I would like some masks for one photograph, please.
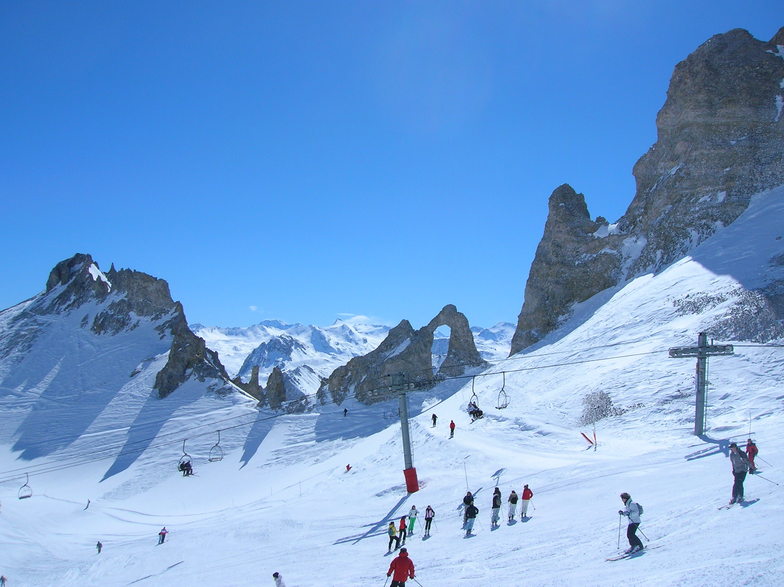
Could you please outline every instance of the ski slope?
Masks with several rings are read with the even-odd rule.
[[[435,389],[410,394],[412,454],[422,488],[407,495],[396,401],[366,407],[351,401],[302,416],[256,412],[251,402],[200,393],[198,386],[178,390],[160,405],[165,421],[139,458],[101,481],[116,459],[91,459],[102,448],[123,440],[130,418],[122,402],[108,402],[99,419],[118,424],[92,437],[90,428],[70,447],[31,461],[19,461],[8,443],[0,448],[0,572],[15,586],[273,585],[272,572],[281,572],[288,586],[383,586],[388,565],[386,526],[416,505],[422,515],[428,503],[437,511],[431,537],[423,541],[422,518],[406,544],[422,587],[458,585],[582,585],[721,586],[782,584],[784,449],[784,346],[720,339],[735,344],[735,355],[710,359],[706,436],[693,436],[694,360],[668,358],[669,347],[695,344],[698,331],[733,320],[745,286],[760,283],[757,267],[739,261],[753,254],[758,263],[784,253],[784,190],[759,195],[740,219],[661,274],[643,276],[584,303],[564,325],[535,348],[498,363],[470,378],[448,380]],[[745,480],[747,505],[718,509],[729,500],[732,478],[727,449],[729,441],[744,442],[750,435],[758,442],[760,475]],[[604,560],[627,546],[618,515],[622,490],[646,506],[641,528],[654,548],[635,558],[609,562]],[[490,501],[497,483],[505,500],[512,488],[520,493],[525,482],[534,490],[529,520],[507,525],[504,508],[499,529],[490,530]],[[585,394],[605,390],[621,413],[598,422],[595,451],[580,435],[594,430],[578,424]],[[480,512],[472,537],[463,537],[460,505],[467,488],[474,492]],[[31,499],[16,499],[25,471],[50,464],[52,471],[30,476]],[[196,474],[186,479],[176,471],[184,440]],[[465,410],[473,391],[486,417],[471,424]],[[222,462],[206,460],[221,428]],[[503,378],[511,404],[503,411],[495,408]],[[157,533],[164,524],[170,532],[164,545],[157,546]],[[454,439],[447,438],[450,418],[458,424]],[[68,421],[68,406],[60,406],[57,419]],[[431,427],[431,413],[439,415],[438,426]]]

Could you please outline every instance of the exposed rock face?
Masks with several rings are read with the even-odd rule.
[[[526,284],[525,299],[511,347],[513,355],[552,332],[568,314],[574,304],[644,272],[661,270],[739,216],[747,207],[752,195],[784,183],[784,27],[769,43],[758,41],[741,28],[711,38],[674,69],[666,101],[657,118],[658,142],[635,164],[636,194],[624,216],[613,226],[600,217],[591,222],[583,196],[565,185],[555,190],[550,198],[549,217]]]
[[[57,264],[50,273],[44,293],[36,297],[14,321],[24,326],[21,330],[26,334],[13,340],[13,349],[17,351],[32,343],[46,315],[76,312],[84,312],[80,327],[88,328],[98,336],[108,336],[137,328],[141,320],[153,321],[161,339],[171,335],[172,341],[167,363],[156,376],[155,388],[161,397],[165,397],[191,376],[203,380],[210,378],[228,381],[228,377],[215,352],[206,348],[204,340],[194,335],[188,327],[181,303],[171,300],[168,285],[165,281],[137,271],[112,269],[104,275],[89,254],[78,254]],[[0,349],[0,353],[12,351],[11,345]]]
[[[354,395],[360,402],[371,403],[387,399],[397,392],[389,386],[397,384],[399,375],[405,383],[426,384],[439,376],[451,376],[463,374],[467,368],[486,364],[477,351],[467,318],[452,305],[446,305],[427,326],[415,331],[407,320],[402,321],[390,331],[378,348],[364,356],[354,358],[346,365],[338,368],[323,382],[317,394],[324,403],[330,399],[339,404],[349,395]],[[445,359],[434,373],[431,353],[435,330],[443,325],[450,326],[449,348]]]

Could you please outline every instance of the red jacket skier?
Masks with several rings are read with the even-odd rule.
[[[525,500],[529,500],[533,497],[533,493],[531,489],[526,484],[522,493],[522,499]]]
[[[754,442],[750,439],[748,439],[745,451],[747,455],[749,462],[749,467],[750,473],[754,473],[756,471],[756,467],[754,461],[755,456],[758,454],[758,450]]]
[[[399,554],[391,563],[386,577],[392,576],[392,582],[390,587],[404,587],[408,578],[414,578],[415,574],[415,569],[413,561],[408,556],[407,548],[401,548]]]

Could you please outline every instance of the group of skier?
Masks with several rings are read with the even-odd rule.
[[[404,545],[407,537],[413,535],[415,525],[419,512],[414,504],[406,515],[401,517],[397,526],[394,520],[388,523],[387,533],[389,537],[388,551],[392,552],[392,545],[395,544],[395,550]],[[425,508],[425,526],[424,537],[429,537],[432,523],[435,513],[434,509],[429,505]]]
[[[516,514],[517,504],[521,503],[521,520],[524,521],[528,518],[528,507],[533,496],[533,492],[526,483],[523,489],[522,496],[518,496],[517,492],[512,490],[507,498],[508,508],[508,521],[511,523],[515,518]],[[474,496],[469,490],[463,498],[463,529],[466,530],[466,536],[470,536],[473,530],[473,526],[479,511],[478,507],[474,503]],[[502,497],[500,488],[496,487],[493,493],[491,505],[491,528],[499,528],[500,512],[502,505]]]

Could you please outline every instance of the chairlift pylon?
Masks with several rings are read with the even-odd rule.
[[[31,488],[28,483],[29,483],[29,476],[26,472],[26,482],[20,488],[18,492],[18,499],[26,499],[32,497],[33,493]]]
[[[216,443],[210,450],[208,458],[209,462],[213,462],[222,461],[224,454],[224,452],[220,445],[220,430],[217,430],[218,438]]]
[[[502,386],[501,390],[499,391],[497,404],[496,409],[505,409],[509,404],[509,397],[505,389],[505,372],[502,372],[503,379]]]

